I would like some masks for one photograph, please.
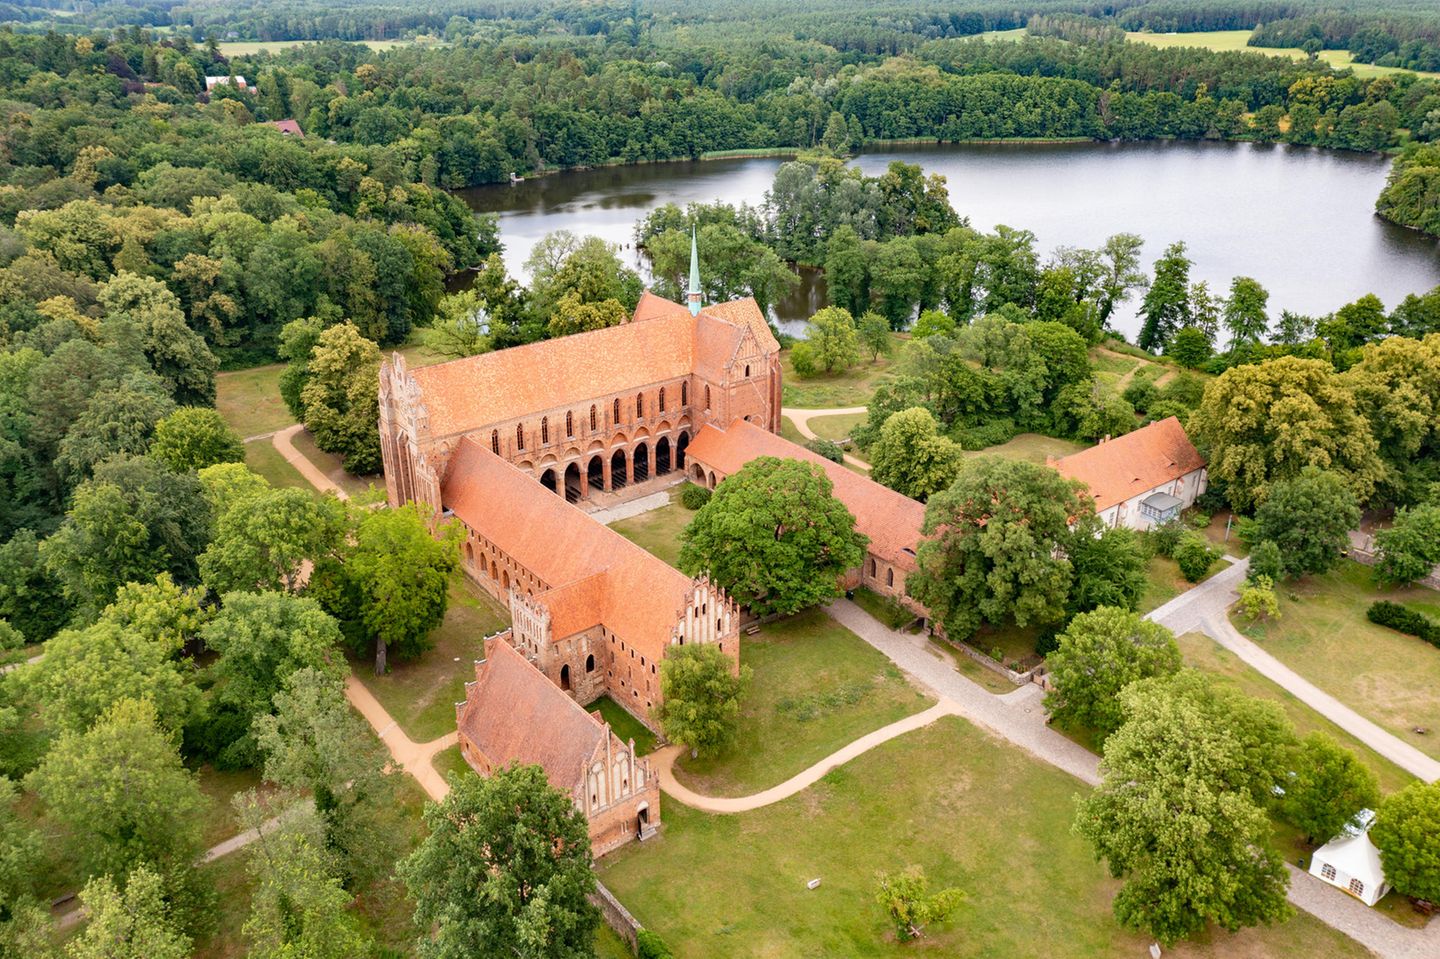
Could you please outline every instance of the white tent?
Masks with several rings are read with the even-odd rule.
[[[1379,853],[1368,837],[1368,827],[1374,815],[1365,816],[1368,810],[1357,816],[1358,824],[1350,827],[1314,853],[1309,870],[1310,874],[1346,892],[1370,906],[1374,905],[1390,888],[1385,878]]]

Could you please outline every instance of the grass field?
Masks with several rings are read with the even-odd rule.
[[[880,379],[890,371],[904,341],[902,337],[892,335],[892,350],[889,356],[883,355],[873,362],[867,359],[848,370],[840,373],[801,377],[795,373],[788,349],[781,352],[783,389],[782,404],[787,407],[810,409],[849,407],[867,405]]]
[[[506,627],[510,619],[497,602],[471,583],[460,573],[451,583],[449,605],[443,622],[431,635],[434,646],[414,662],[398,662],[391,658],[389,671],[384,677],[375,677],[370,660],[354,662],[355,675],[364,683],[413,741],[423,744],[455,730],[455,703],[465,700],[464,683],[474,679],[473,661],[483,658],[483,638]]]
[[[259,474],[276,487],[292,487],[306,489],[314,489],[301,473],[283,457],[275,447],[270,437],[265,437],[245,444],[245,463],[250,469]]]
[[[742,637],[741,660],[753,670],[753,679],[743,699],[737,743],[721,757],[693,760],[686,754],[674,767],[678,778],[701,793],[720,796],[748,794],[774,786],[864,734],[928,707],[932,701],[920,694],[884,656],[819,610],[811,610],[765,626],[757,636]]]
[[[871,750],[801,794],[771,807],[740,815],[712,816],[669,802],[661,839],[628,846],[600,861],[599,877],[645,925],[659,932],[681,959],[740,957],[896,957],[908,955],[1066,959],[1143,956],[1150,941],[1119,928],[1109,906],[1116,885],[1071,828],[1078,782],[954,717]],[[1304,914],[1280,927],[1209,935],[1206,942],[1167,949],[1165,955],[1196,959],[1359,959],[1369,953]],[[873,897],[876,871],[896,870],[923,865],[934,889],[958,885],[968,898],[949,922],[932,926],[918,945],[899,945]],[[822,885],[810,891],[805,884],[816,877]]]
[[[248,437],[271,432],[293,424],[295,419],[280,396],[279,380],[284,364],[271,364],[244,370],[221,372],[216,377],[217,396],[216,407],[230,427],[243,437]]]
[[[676,494],[672,494],[671,503],[667,506],[610,524],[612,529],[672,566],[678,567],[680,548],[680,534],[696,513],[681,505]]]
[[[278,41],[224,41],[219,43],[220,52],[227,57],[235,57],[277,52],[297,47],[310,45],[318,41],[310,40],[280,40]],[[442,42],[435,38],[426,38],[354,41],[378,52],[414,45],[438,45]]]
[[[1005,443],[990,447],[983,450],[966,452],[967,456],[989,455],[1012,459],[1019,459],[1038,464],[1044,464],[1047,457],[1062,457],[1086,448],[1086,444],[1032,433],[1024,433]]]
[[[1249,47],[1248,42],[1253,30],[1229,30],[1180,33],[1127,32],[1127,39],[1160,47],[1196,47],[1223,52],[1243,51],[1299,60],[1307,59],[1308,53],[1298,48]],[[1337,70],[1352,69],[1358,77],[1371,77],[1406,72],[1417,72],[1422,76],[1440,76],[1440,74],[1418,71],[1406,71],[1396,68],[1354,62],[1352,54],[1347,50],[1323,50],[1316,56]]]
[[[844,414],[811,418],[808,423],[810,429],[819,437],[833,441],[848,439],[856,427],[866,423],[869,414],[864,412],[856,414]]]
[[[608,696],[604,696],[585,707],[592,712],[598,710],[609,724],[612,731],[624,744],[634,738],[637,755],[646,755],[654,751],[656,744],[656,735],[622,707]]]
[[[1416,587],[1393,591],[1375,588],[1369,568],[1347,561],[1326,575],[1279,587],[1280,619],[1252,624],[1242,616],[1231,614],[1235,626],[1296,672],[1400,738],[1433,757],[1440,758],[1440,650],[1418,639],[1371,623],[1364,616],[1369,605],[1380,598],[1400,602],[1434,617],[1440,617],[1440,593]],[[1415,733],[1415,727],[1428,728],[1427,734]]]

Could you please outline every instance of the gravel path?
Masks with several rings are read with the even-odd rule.
[[[598,509],[588,513],[592,518],[604,525],[630,518],[667,506],[670,502],[670,494],[667,490],[650,494],[641,498],[609,507]]]
[[[301,424],[296,424],[275,432],[271,437],[272,443],[285,460],[295,467],[310,484],[322,493],[332,493],[342,500],[348,500],[350,495],[333,481],[319,469],[293,445],[293,437],[304,428]]]
[[[346,678],[346,697],[370,724],[390,752],[393,759],[404,771],[414,777],[432,800],[439,802],[449,793],[449,784],[436,770],[431,761],[434,755],[457,742],[457,733],[453,732],[428,743],[418,744],[409,739],[397,723],[362,682],[352,674]]]
[[[782,415],[790,419],[802,436],[808,439],[818,439],[817,435],[809,427],[809,420],[813,418],[837,415],[859,414],[867,412],[867,407],[860,407],[816,409],[782,408]],[[843,460],[848,464],[867,471],[871,468],[869,464],[847,453]]]

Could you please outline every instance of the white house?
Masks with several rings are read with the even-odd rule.
[[[1368,829],[1374,818],[1373,811],[1363,810],[1341,834],[1314,852],[1309,872],[1314,876],[1346,892],[1369,906],[1374,906],[1389,890],[1378,851],[1368,836]]]
[[[1169,417],[1069,456],[1048,463],[1065,477],[1084,482],[1093,497],[1096,513],[1108,527],[1123,526],[1143,530],[1175,518],[1206,490],[1207,475],[1205,462],[1175,417]]]
[[[205,78],[205,88],[207,92],[223,85],[227,86],[232,85],[238,90],[245,91],[249,89],[245,77],[237,75],[233,77],[228,75],[220,76],[211,76],[207,75]]]

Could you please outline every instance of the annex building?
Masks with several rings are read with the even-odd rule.
[[[1083,482],[1090,490],[1097,514],[1107,527],[1125,526],[1141,531],[1173,520],[1205,492],[1207,481],[1206,463],[1176,417],[1172,416],[1076,453],[1047,462],[1063,476]]]

